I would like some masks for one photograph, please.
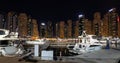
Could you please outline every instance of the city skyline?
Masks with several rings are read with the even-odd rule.
[[[109,12],[108,12],[103,15],[105,16],[101,16],[101,13],[100,12],[96,12],[93,14],[94,19],[92,20],[90,20],[86,18],[82,15],[79,16],[79,20],[73,21],[75,20],[69,20],[56,22],[50,21],[45,22],[43,21],[44,22],[39,22],[35,19],[25,13],[21,13],[17,14],[16,12],[11,12],[13,11],[8,12],[8,15],[6,15],[0,14],[0,28],[7,29],[11,31],[15,31],[19,32],[19,36],[24,37],[34,36],[37,37],[55,37],[66,38],[77,37],[85,30],[87,34],[93,34],[99,36],[111,36],[115,37],[119,36],[120,38],[120,32],[119,34],[120,28],[120,18],[117,12],[116,8],[111,9]]]
[[[120,8],[119,9],[119,4],[118,0],[111,0],[107,1],[103,0],[98,1],[94,0],[95,1],[85,0],[72,0],[66,1],[56,0],[58,1],[54,0],[46,1],[47,0],[41,1],[26,0],[24,1],[20,0],[14,1],[16,0],[4,0],[0,2],[0,11],[4,12],[15,11],[19,13],[22,12],[24,12],[31,15],[32,17],[37,19],[38,21],[43,20],[49,20],[56,21],[72,19],[74,20],[78,19],[78,14],[84,14],[86,18],[91,19],[93,19],[93,17],[92,17],[94,12],[101,12],[101,14],[103,14],[107,12],[108,12],[108,10],[114,7],[117,8],[118,12]],[[118,13],[120,13],[119,11]]]

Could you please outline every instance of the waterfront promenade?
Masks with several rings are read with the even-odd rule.
[[[92,52],[86,53],[79,55],[74,56],[64,57],[64,61],[65,60],[73,62],[76,62],[83,61],[83,63],[87,63],[85,62],[90,63],[118,63],[119,60],[120,62],[120,50],[110,49],[101,49],[103,50]]]
[[[85,53],[80,55],[68,56],[62,56],[62,60],[57,59],[59,60],[39,60],[36,62],[31,62],[23,60],[24,61],[18,61],[19,59],[19,57],[0,57],[0,63],[118,63],[118,60],[120,60],[120,50],[108,49],[104,49],[102,50],[93,52]]]

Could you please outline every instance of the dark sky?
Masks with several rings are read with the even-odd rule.
[[[101,11],[99,12],[103,13],[107,12],[110,9],[114,7],[118,9],[119,13],[120,11],[120,4],[119,0],[0,0],[0,11],[8,13],[6,12],[11,11],[15,11],[19,13],[19,12],[23,12],[27,13],[27,14],[32,16],[33,18],[37,18],[39,20],[47,19],[48,20],[62,20],[73,19],[77,19],[77,15],[80,14],[84,14],[86,17],[87,18],[91,19],[93,17],[93,13],[97,11]]]

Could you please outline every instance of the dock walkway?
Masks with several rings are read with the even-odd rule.
[[[83,60],[83,63],[118,63],[118,62],[120,59],[120,50],[110,49],[103,49],[99,51],[97,51],[86,53],[79,55],[74,56],[64,57],[63,60],[71,61],[75,62],[73,61],[78,62],[82,60]]]

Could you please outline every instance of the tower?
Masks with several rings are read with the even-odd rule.
[[[87,19],[85,19],[84,24],[84,28],[87,34],[92,34],[92,30],[91,32],[92,28],[92,22]]]
[[[47,37],[51,38],[52,36],[53,38],[53,25],[52,21],[48,21],[47,24],[47,28],[46,33]]]
[[[116,8],[113,8],[109,10],[108,15],[108,27],[109,29],[108,30],[109,36],[116,37],[118,34],[118,23],[117,19],[118,15],[116,11]]]
[[[32,35],[33,37],[37,37],[38,39],[39,35],[38,27],[37,20],[36,19],[32,19],[33,27],[32,25],[33,29],[32,27],[33,32]]]
[[[96,35],[101,35],[101,30],[100,32],[101,25],[102,19],[101,21],[101,16],[100,12],[95,12],[94,14],[93,27],[93,33]]]
[[[29,15],[28,19],[27,28],[28,26],[27,30],[28,36],[31,37],[33,32],[33,26],[32,19]]]
[[[20,37],[26,37],[28,35],[27,30],[28,32],[27,28],[28,18],[26,13],[20,13],[18,17],[19,22],[18,20],[18,22],[19,34]]]
[[[79,35],[81,35],[84,30],[85,30],[84,25],[85,18],[84,15],[79,15]]]
[[[17,31],[18,23],[18,18],[16,13],[12,11],[10,12],[8,12],[7,17],[7,29],[11,31],[9,32],[16,32]]]
[[[109,35],[108,30],[109,32],[109,29],[108,22],[109,24],[108,19],[108,14],[109,13],[105,14],[102,20],[103,20],[101,28],[102,28],[101,33],[102,36],[108,37]]]
[[[0,27],[1,29],[5,29],[6,27],[6,22],[3,14],[0,14]]]
[[[67,34],[67,38],[71,38],[72,36],[72,20],[68,20],[67,23],[67,29],[65,31],[66,33],[64,34]]]
[[[59,30],[60,34],[59,32],[60,38],[64,38],[65,36],[64,37],[64,32],[65,22],[64,21],[60,21],[60,25],[58,26],[60,26]]]

